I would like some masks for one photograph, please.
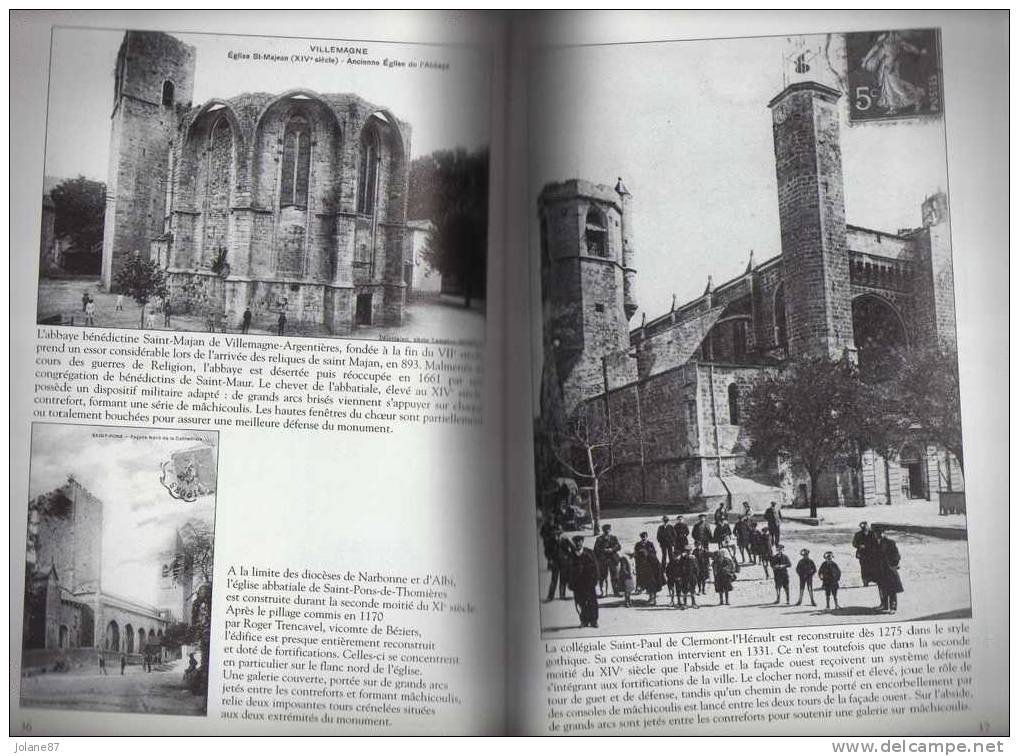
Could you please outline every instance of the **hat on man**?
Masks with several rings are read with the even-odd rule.
[[[803,548],[805,549],[801,549],[800,554],[805,557],[809,555],[810,553],[809,549]]]

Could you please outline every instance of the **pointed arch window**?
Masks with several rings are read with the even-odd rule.
[[[739,389],[736,383],[731,383],[728,388],[728,397],[729,419],[731,425],[737,425],[740,423],[739,400]]]
[[[165,80],[162,87],[162,92],[161,99],[163,107],[170,107],[174,105],[175,101],[175,91],[174,84],[169,80]]]
[[[776,346],[785,348],[788,342],[786,312],[785,305],[784,288],[781,284],[775,293],[774,302],[774,337]]]
[[[311,130],[308,122],[302,115],[295,115],[288,120],[284,133],[283,146],[283,156],[281,172],[280,206],[306,208],[308,203],[308,190],[310,171],[311,145]]]
[[[378,135],[374,129],[369,129],[364,133],[361,143],[360,169],[357,204],[357,213],[365,215],[371,215],[375,212],[380,154]]]

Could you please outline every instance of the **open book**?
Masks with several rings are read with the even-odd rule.
[[[11,19],[11,735],[353,733],[995,735],[1008,733],[1005,475],[1006,170],[1006,34],[1001,14],[598,13],[14,14]]]

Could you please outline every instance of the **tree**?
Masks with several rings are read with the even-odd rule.
[[[964,472],[958,364],[957,355],[952,351],[946,351],[932,346],[900,351],[897,355],[895,372],[889,386],[890,399],[897,403],[897,409],[901,413],[903,425],[919,426],[924,435],[938,442],[955,456]]]
[[[207,688],[209,655],[211,638],[211,612],[213,561],[213,533],[204,523],[190,522],[178,531],[177,548],[168,570],[174,581],[185,587],[194,589],[190,622],[190,640],[198,642],[202,657],[198,672],[191,680],[191,690],[195,693],[204,693]]]
[[[469,307],[473,298],[485,295],[488,216],[488,186],[489,158],[487,149],[469,152],[461,148],[454,150],[442,150],[417,159],[410,165],[408,213],[413,217],[431,220],[433,227],[428,236],[423,254],[425,260],[447,280],[455,281],[462,290],[465,306]]]
[[[816,518],[818,503],[818,481],[822,472],[837,461],[858,459],[862,451],[869,448],[884,452],[896,445],[901,429],[901,420],[890,408],[890,402],[878,391],[861,381],[856,366],[846,360],[832,361],[826,358],[809,358],[792,364],[777,374],[762,376],[750,390],[744,426],[750,436],[750,455],[760,462],[770,464],[782,457],[803,468],[810,480],[810,516]]]
[[[63,181],[50,191],[50,197],[54,206],[54,232],[57,237],[66,237],[70,239],[72,247],[79,255],[89,255],[103,240],[106,193],[105,183],[90,180],[81,175],[76,178]]]
[[[131,296],[141,307],[141,327],[145,328],[145,308],[147,304],[153,297],[166,298],[168,294],[168,287],[165,272],[154,260],[144,258],[136,251],[126,261],[116,275],[115,281],[120,290]]]
[[[610,453],[611,445],[623,442],[631,433],[627,426],[610,427],[596,416],[590,403],[584,403],[579,405],[564,422],[561,430],[552,432],[552,436],[549,440],[549,447],[558,462],[575,477],[590,481],[592,485],[591,515],[594,533],[598,535],[600,515],[600,482],[615,465],[617,458]]]

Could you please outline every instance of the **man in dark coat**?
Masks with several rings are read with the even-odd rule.
[[[788,557],[784,552],[784,546],[780,544],[775,546],[776,553],[771,557],[771,564],[773,572],[776,591],[776,596],[775,605],[780,602],[782,592],[784,590],[787,606],[790,602],[789,595],[789,570],[792,565]]]
[[[561,528],[555,524],[551,517],[547,517],[541,529],[541,533],[544,554],[548,568],[551,574],[549,589],[545,601],[552,601],[555,596],[557,585],[563,584],[561,590],[565,590],[565,582],[562,578],[560,567],[559,544],[562,533]]]
[[[656,603],[656,595],[663,585],[663,579],[661,565],[658,559],[654,544],[648,539],[648,535],[646,531],[640,533],[640,540],[634,545],[634,552],[636,576],[636,586],[638,591],[643,590],[647,592],[649,597],[649,603]]]
[[[769,505],[765,512],[765,518],[767,522],[769,531],[774,545],[778,546],[780,542],[780,532],[781,514],[777,507],[776,502],[772,501]]]
[[[837,563],[834,562],[833,553],[829,551],[824,554],[824,560],[820,566],[818,572],[825,594],[826,602],[826,609],[830,609],[830,600],[834,599],[836,609],[840,608],[837,597],[841,575],[841,571]]]
[[[733,583],[736,578],[736,564],[727,550],[721,549],[714,554],[714,581],[715,589],[719,596],[719,605],[729,605],[729,594],[733,587]]]
[[[880,574],[880,559],[876,536],[866,521],[860,523],[860,528],[853,536],[852,544],[856,552],[856,556],[860,563],[861,578],[864,588],[873,582],[877,584]]]
[[[673,555],[673,551],[675,547],[675,543],[676,535],[674,526],[670,523],[667,515],[663,515],[662,522],[657,531],[656,538],[659,544],[661,551],[661,561],[664,571]]]
[[[693,552],[698,568],[698,594],[705,595],[707,582],[711,575],[711,556],[707,547],[699,543],[695,543]]]
[[[690,530],[683,520],[682,516],[677,516],[674,529],[675,536],[674,552],[677,558],[688,544],[690,536]]]
[[[694,544],[701,544],[704,549],[707,549],[711,541],[712,533],[710,524],[706,520],[705,514],[699,514],[697,523],[693,527],[691,535],[693,539]]]
[[[599,608],[597,594],[597,587],[599,580],[599,570],[596,558],[592,550],[583,546],[584,536],[578,535],[573,537],[573,559],[570,571],[571,586],[580,619],[580,627],[598,627]]]
[[[677,558],[677,589],[681,606],[685,607],[687,603],[687,597],[689,597],[691,607],[697,607],[696,597],[698,578],[698,566],[689,543]]]
[[[894,613],[897,609],[897,595],[903,591],[903,585],[899,574],[900,554],[895,542],[883,534],[878,528],[873,528],[878,557],[878,583],[881,599],[881,609]]]
[[[813,578],[817,571],[816,565],[809,555],[810,553],[808,549],[802,549],[800,553],[801,557],[796,566],[796,570],[799,580],[799,594],[797,604],[798,606],[802,604],[805,589],[806,589],[812,606],[816,606],[813,588]]]
[[[751,544],[751,528],[748,516],[742,515],[734,526],[737,547],[740,553],[740,561],[746,564],[748,555],[750,563],[754,563],[756,560]]]
[[[614,594],[619,594],[618,576],[619,554],[621,550],[621,545],[617,537],[611,533],[611,524],[602,524],[602,533],[594,542],[594,553],[598,562],[599,570],[599,580],[600,594],[604,597],[610,589]]]
[[[771,539],[767,527],[758,529],[753,527],[751,534],[753,548],[765,573],[765,579],[770,578],[769,569],[773,552]],[[756,527],[756,522],[752,524]]]

